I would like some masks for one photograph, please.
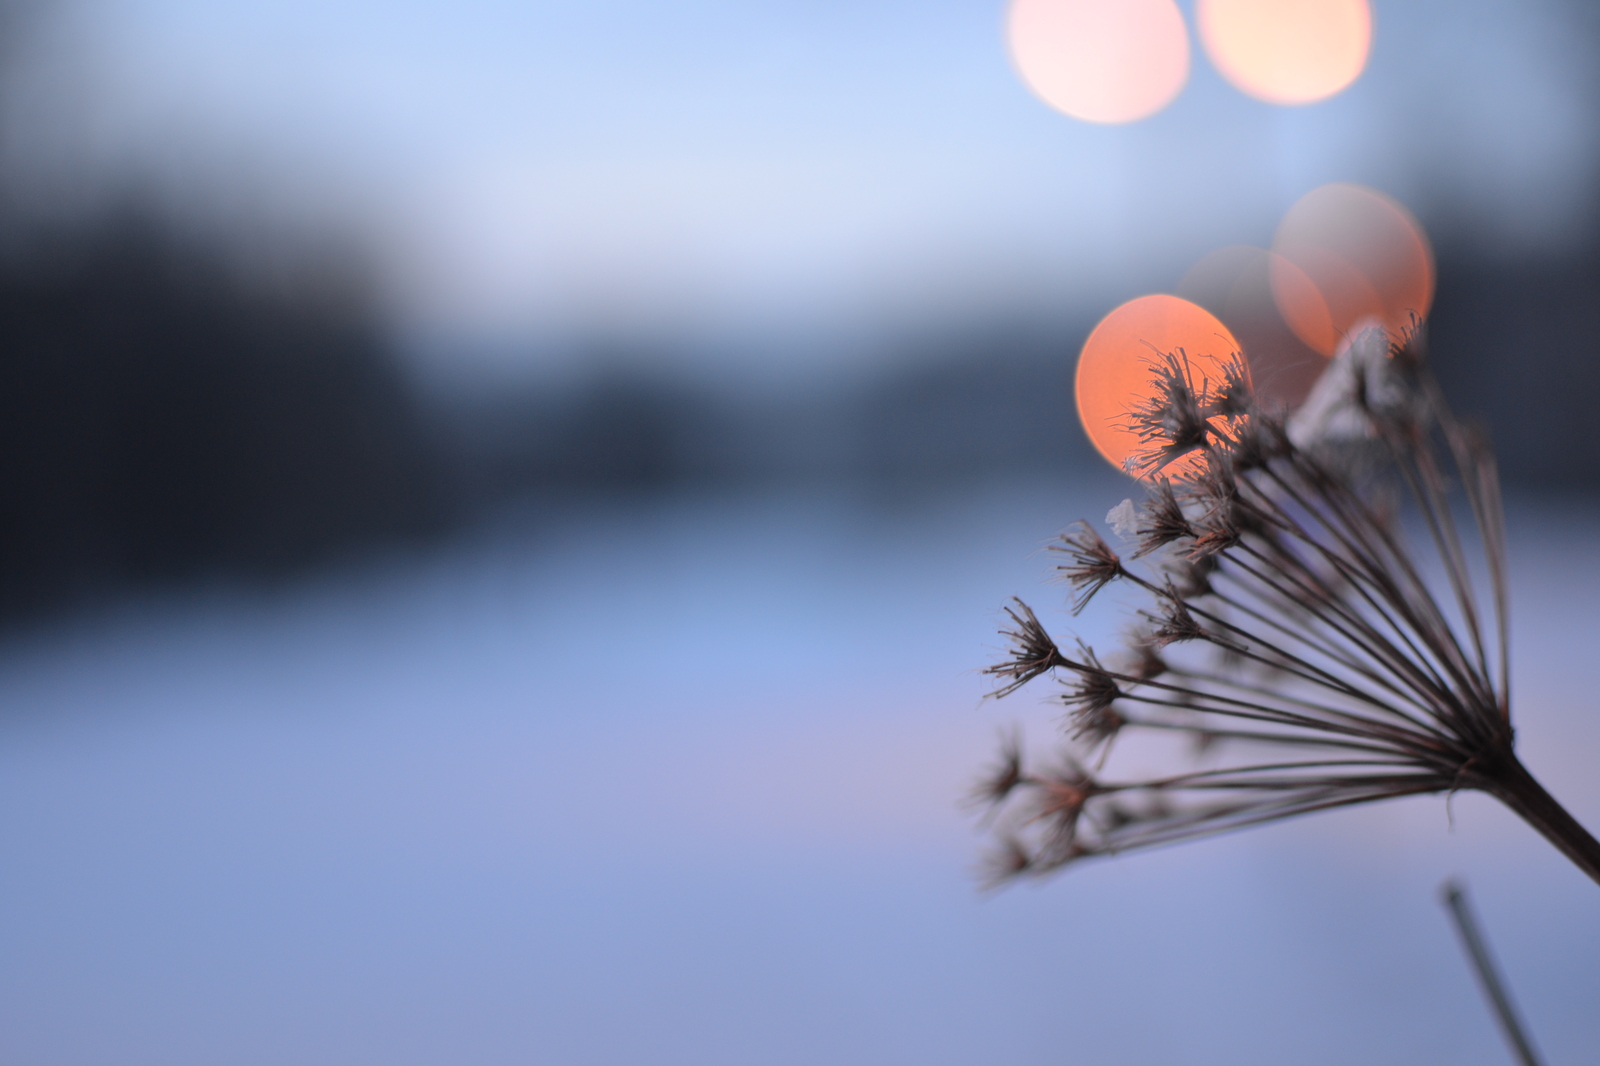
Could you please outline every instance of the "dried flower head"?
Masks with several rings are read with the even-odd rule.
[[[1138,538],[1138,548],[1133,557],[1138,558],[1148,555],[1173,542],[1194,538],[1194,530],[1183,510],[1169,479],[1163,477],[1154,483],[1148,501],[1139,513],[1136,531]]]
[[[1004,802],[1023,779],[1021,737],[1015,730],[1002,739],[999,762],[980,781],[972,794],[973,800],[989,807]]]
[[[1123,672],[1132,676],[1141,681],[1152,679],[1168,672],[1168,665],[1158,649],[1151,640],[1147,631],[1139,630],[1129,637],[1125,644],[1124,664]]]
[[[1087,522],[1076,522],[1049,549],[1066,555],[1068,561],[1054,567],[1073,589],[1072,614],[1078,614],[1099,590],[1112,581],[1124,575],[1120,557]]]
[[[1222,384],[1218,387],[1215,400],[1210,411],[1214,415],[1228,417],[1252,415],[1255,411],[1255,402],[1247,363],[1241,353],[1234,351],[1222,365]]]
[[[1153,476],[1187,455],[1180,474],[1148,481],[1149,501],[1112,509],[1113,527],[1138,544],[1133,559],[1155,555],[1152,573],[1129,569],[1090,527],[1079,524],[1056,547],[1070,557],[1059,569],[1074,587],[1074,613],[1111,580],[1124,580],[1152,598],[1124,656],[1107,668],[1088,646],[1064,656],[1026,606],[1010,609],[1013,655],[988,671],[1006,680],[1002,695],[1053,669],[1067,675],[1068,743],[1089,750],[1128,730],[1188,735],[1205,764],[1164,776],[1120,780],[1092,775],[1071,757],[1046,772],[1031,770],[1014,738],[983,793],[996,807],[1002,850],[992,871],[999,879],[1041,874],[1087,857],[1171,842],[1316,811],[1402,796],[1477,788],[1503,801],[1600,882],[1600,844],[1544,791],[1516,757],[1510,715],[1503,522],[1494,459],[1483,436],[1453,419],[1427,369],[1416,332],[1394,344],[1375,330],[1346,346],[1300,410],[1287,420],[1255,408],[1239,357],[1225,363],[1219,387],[1197,386],[1190,358],[1180,350],[1151,359],[1154,398],[1130,411],[1129,424],[1145,447],[1129,466]],[[1472,530],[1486,565],[1488,596],[1477,585],[1467,551]],[[1459,528],[1448,487],[1458,486],[1474,518],[1470,529]],[[1400,532],[1406,524],[1421,531],[1421,552]],[[1395,500],[1408,499],[1402,523]]]
[[[1000,632],[1011,642],[1011,653],[1009,657],[985,669],[984,673],[1006,679],[1005,685],[989,695],[997,698],[1007,695],[1041,674],[1066,663],[1058,648],[1039,622],[1034,612],[1026,603],[1014,598],[1013,605],[1004,608],[1014,627]]]
[[[1113,709],[1113,705],[1123,694],[1115,676],[1101,665],[1093,650],[1080,644],[1079,661],[1069,664],[1076,676],[1060,699],[1069,708],[1070,734],[1074,739],[1085,740],[1092,746],[1112,739],[1123,724],[1123,718]]]

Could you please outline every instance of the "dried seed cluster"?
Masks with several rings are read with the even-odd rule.
[[[1132,586],[1149,598],[1126,652],[1108,667],[1085,645],[1064,653],[1025,603],[1007,608],[1012,654],[989,668],[1005,696],[1048,673],[1063,681],[1068,749],[1047,766],[1030,766],[1014,738],[976,794],[991,810],[999,844],[991,870],[998,880],[1047,872],[1086,857],[1167,843],[1320,810],[1415,794],[1477,788],[1500,797],[1600,881],[1600,847],[1524,770],[1514,754],[1509,698],[1503,525],[1495,463],[1483,437],[1452,418],[1424,364],[1419,331],[1395,344],[1373,329],[1339,355],[1305,405],[1291,417],[1257,407],[1241,355],[1215,361],[1215,375],[1195,375],[1196,358],[1178,350],[1151,359],[1151,399],[1130,409],[1129,424],[1144,447],[1128,463],[1150,486],[1142,507],[1125,500],[1107,518],[1132,549],[1126,560],[1090,524],[1078,522],[1055,544],[1074,615],[1112,582]],[[1194,770],[1153,779],[1114,780],[1085,765],[1130,729],[1187,733],[1204,755]],[[1461,527],[1446,487],[1458,483],[1473,521]],[[1489,594],[1485,604],[1467,547],[1473,529]],[[1401,532],[1403,518],[1424,532],[1418,555]]]

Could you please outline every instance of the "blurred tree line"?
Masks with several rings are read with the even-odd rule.
[[[123,582],[234,570],[262,574],[298,567],[380,537],[437,530],[445,519],[438,475],[410,393],[367,307],[346,287],[303,284],[285,293],[252,282],[222,254],[178,237],[151,212],[127,208],[64,233],[30,234],[0,265],[0,603],[23,610]]]
[[[35,235],[0,256],[0,614],[26,613],[150,581],[216,576],[268,579],[388,544],[432,539],[516,499],[556,506],[583,495],[741,489],[780,482],[852,484],[873,492],[931,491],[987,479],[1098,473],[1100,466],[1076,425],[1069,391],[1074,354],[1093,321],[1049,329],[1000,324],[912,341],[876,375],[799,394],[727,395],[688,375],[632,369],[661,361],[612,362],[576,384],[489,393],[454,404],[431,403],[417,392],[358,276],[329,277],[309,263],[298,284],[262,285],[219,249],[181,238],[153,212],[129,208],[63,233]],[[1507,264],[1458,254],[1441,241],[1439,298],[1430,326],[1433,357],[1457,407],[1490,423],[1510,487],[1591,491],[1600,485],[1600,446],[1590,405],[1600,386],[1600,241],[1557,259]]]

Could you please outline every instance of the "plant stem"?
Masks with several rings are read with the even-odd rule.
[[[1543,787],[1514,756],[1508,756],[1482,786],[1538,831],[1590,877],[1600,884],[1600,842],[1556,800]]]
[[[1511,1002],[1509,995],[1489,953],[1487,945],[1461,885],[1453,880],[1442,886],[1441,896],[1450,913],[1469,960],[1505,1037],[1522,1066],[1541,1066],[1541,1061]]]

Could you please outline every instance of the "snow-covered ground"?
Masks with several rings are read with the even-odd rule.
[[[534,527],[510,523],[423,561],[395,562],[260,598],[217,593],[147,603],[12,640],[0,655],[0,1058],[18,1064],[650,1064],[1384,1064],[1500,1064],[1507,1059],[1434,895],[1443,877],[1464,874],[1536,1037],[1553,1063],[1582,1061],[1600,1040],[1600,891],[1510,815],[1477,796],[1424,800],[1345,812],[1081,868],[1044,885],[981,895],[971,872],[982,841],[958,801],[1007,721],[1050,721],[1033,695],[982,703],[998,607],[1015,592],[1044,607],[1060,601],[1038,547],[1075,516],[1099,517],[1116,499],[1068,486],[880,502],[820,494],[595,508]],[[1600,824],[1596,510],[1522,502],[1513,514],[1517,704],[1527,762],[1590,826]],[[1109,603],[1078,622],[1084,637],[1104,640],[1123,619]]]

